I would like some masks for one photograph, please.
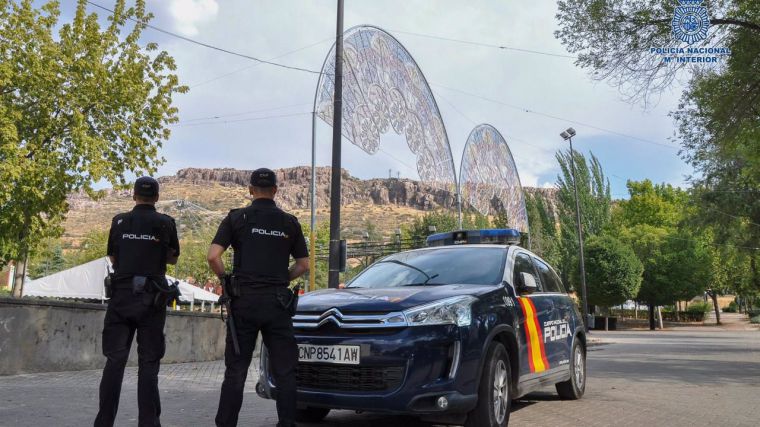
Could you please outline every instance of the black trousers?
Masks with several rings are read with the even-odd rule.
[[[113,427],[118,408],[123,376],[135,332],[137,333],[138,371],[138,407],[139,411],[138,426],[143,427],[159,427],[161,410],[158,385],[158,376],[160,361],[165,352],[164,326],[166,317],[166,307],[156,308],[149,304],[153,294],[134,295],[130,289],[116,289],[109,303],[105,317],[102,341],[103,353],[107,359],[100,386],[99,412],[94,423],[95,427]]]
[[[292,325],[292,318],[274,293],[267,294],[246,294],[233,300],[232,309],[241,352],[239,356],[234,353],[231,335],[227,330],[225,361],[226,368],[222,386],[219,406],[215,421],[218,427],[236,427],[243,399],[243,392],[258,333],[261,332],[264,344],[268,347],[271,371],[277,390],[277,409],[279,421],[278,425],[287,427],[294,426],[296,407],[296,383],[295,372],[297,365],[298,352]]]

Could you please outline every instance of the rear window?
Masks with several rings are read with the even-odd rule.
[[[479,247],[461,248],[437,248],[398,253],[387,257],[370,266],[349,283],[348,287],[376,288],[423,285],[462,284],[485,285],[494,285],[502,282],[507,250],[503,248],[493,248]]]

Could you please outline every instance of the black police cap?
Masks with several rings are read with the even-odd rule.
[[[156,197],[159,193],[159,183],[153,178],[148,176],[144,176],[137,179],[135,183],[134,190],[134,194],[145,197]]]
[[[251,185],[257,187],[272,187],[277,185],[276,175],[274,171],[266,168],[260,168],[253,171],[250,181]]]

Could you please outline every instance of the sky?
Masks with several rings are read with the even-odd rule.
[[[677,143],[671,141],[675,128],[668,112],[675,109],[682,89],[677,86],[662,94],[658,103],[647,107],[627,102],[621,91],[605,82],[592,81],[587,70],[574,66],[572,58],[485,47],[415,35],[410,33],[568,55],[553,33],[557,28],[555,1],[455,0],[345,0],[345,28],[365,24],[377,25],[395,36],[413,56],[430,84],[444,120],[457,170],[468,134],[477,123],[492,123],[507,139],[524,186],[553,187],[559,169],[554,154],[567,146],[558,133],[571,126],[577,130],[573,148],[587,154],[592,151],[599,159],[611,183],[613,198],[626,197],[626,179],[649,179],[681,186],[692,170],[679,156]],[[180,81],[190,87],[189,93],[175,97],[181,123],[172,127],[172,136],[160,152],[166,160],[158,175],[169,175],[184,167],[278,168],[310,164],[311,154],[311,113],[317,75],[270,66],[196,45],[146,28],[141,42],[156,42],[176,59]],[[334,40],[337,0],[147,0],[148,8],[156,15],[151,24],[196,40],[253,56],[318,71]],[[413,154],[406,148],[404,138],[393,134],[381,136],[383,152],[370,156],[344,139],[342,166],[359,178],[397,176],[418,179]],[[332,128],[319,120],[317,127],[317,165],[330,165]],[[63,19],[70,19],[74,0],[63,1]],[[114,0],[92,0],[109,8]],[[222,115],[233,115],[223,119],[197,120]],[[89,5],[88,12],[105,12]]]

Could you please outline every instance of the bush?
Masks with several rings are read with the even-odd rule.
[[[750,322],[754,324],[760,324],[760,315],[758,315],[750,319]]]
[[[721,311],[728,313],[736,313],[738,309],[738,305],[737,304],[735,301],[731,301],[727,307],[723,308],[723,310]]]
[[[688,306],[686,311],[689,313],[706,313],[712,309],[712,307],[709,303],[703,302],[699,302],[697,303],[693,303]]]

